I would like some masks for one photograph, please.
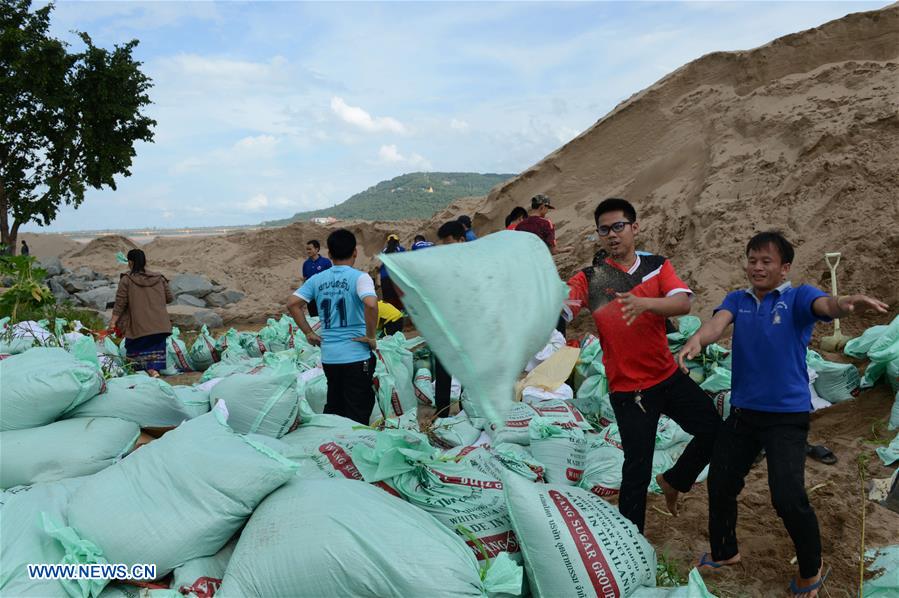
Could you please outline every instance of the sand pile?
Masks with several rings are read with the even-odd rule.
[[[549,194],[558,208],[552,214],[561,244],[575,244],[577,253],[559,263],[563,276],[587,263],[594,250],[592,210],[601,199],[611,196],[626,197],[636,204],[643,227],[641,243],[645,249],[667,255],[698,292],[698,306],[704,314],[726,291],[745,284],[737,266],[747,239],[758,229],[780,228],[798,247],[793,280],[822,285],[825,279],[824,251],[843,251],[840,278],[844,288],[881,296],[892,304],[899,304],[899,200],[899,4],[877,11],[855,14],[748,51],[710,54],[684,66],[618,106],[587,131],[506,184],[494,189],[477,207],[476,231],[499,230],[507,213],[539,192]],[[472,211],[469,204],[456,211]]]
[[[111,255],[114,257],[117,252],[121,252],[126,253],[132,249],[139,248],[136,244],[126,237],[118,235],[110,235],[106,236],[102,236],[92,240],[85,245],[69,253],[69,257],[77,259],[77,258],[86,259],[98,258],[102,259],[107,258]]]

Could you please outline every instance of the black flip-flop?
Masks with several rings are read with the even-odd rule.
[[[807,444],[806,451],[807,456],[824,464],[831,465],[835,464],[838,460],[835,454],[828,448],[822,445],[815,445]]]

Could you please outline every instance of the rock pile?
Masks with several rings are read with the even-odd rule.
[[[178,274],[168,282],[175,299],[169,310],[175,324],[185,328],[198,328],[204,324],[214,329],[223,325],[221,317],[209,308],[221,308],[238,302],[244,298],[244,293],[228,288],[202,275],[194,274]],[[97,272],[86,266],[82,266],[72,269],[65,268],[58,257],[41,259],[40,265],[47,273],[47,284],[59,304],[67,302],[102,312],[113,307],[118,283],[118,279]]]

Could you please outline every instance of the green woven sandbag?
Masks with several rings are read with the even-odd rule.
[[[257,433],[279,438],[295,428],[301,420],[300,407],[302,397],[297,388],[297,369],[290,361],[280,361],[243,373],[236,373],[226,377],[216,384],[210,392],[210,403],[214,404],[221,400],[225,402],[230,413],[229,423],[238,433]]]
[[[899,315],[892,320],[883,333],[871,346],[867,354],[868,358],[875,362],[882,363],[886,363],[899,358]]]
[[[404,306],[431,349],[449,373],[459,380],[472,400],[481,407],[486,418],[497,425],[514,402],[514,385],[530,358],[543,348],[557,322],[568,290],[561,280],[546,245],[534,235],[510,231],[503,231],[480,238],[478,242],[438,246],[427,251],[384,254],[380,256],[395,283],[403,293]]]
[[[527,576],[533,595],[545,597],[568,596],[628,596],[640,586],[656,586],[656,555],[653,548],[632,523],[622,516],[615,507],[584,489],[567,486],[529,483],[517,476],[507,476],[504,481],[508,507],[524,559]]]
[[[139,427],[132,422],[110,417],[88,417],[63,420],[36,428],[0,432],[0,487],[4,488],[89,475],[108,467],[133,449],[140,433]]]
[[[306,596],[318,598],[409,596],[483,596],[499,590],[514,595],[520,594],[520,570],[503,557],[487,572],[483,583],[474,553],[457,535],[436,521],[431,515],[376,487],[361,481],[335,480],[295,480],[273,493],[256,509],[243,531],[226,570],[221,588],[215,598],[258,596]]]
[[[203,371],[216,362],[220,361],[220,356],[214,338],[209,334],[207,326],[203,325],[200,332],[188,352],[188,358],[195,371]]]
[[[156,564],[158,576],[162,576],[191,559],[214,554],[237,532],[264,497],[294,476],[297,466],[270,447],[280,444],[271,438],[266,446],[235,433],[227,424],[227,409],[220,403],[210,413],[190,420],[112,466],[90,477],[72,496],[67,510],[68,528],[53,520],[46,522],[46,531],[63,545],[69,562],[95,562]]]
[[[52,597],[85,596],[92,590],[96,596],[107,582],[99,580],[70,581],[29,579],[26,565],[64,563],[65,552],[59,543],[47,536],[42,527],[42,516],[64,523],[66,519],[66,510],[71,494],[89,478],[73,478],[53,482],[17,487],[3,493],[3,503],[0,512],[0,539],[2,546],[0,553],[0,596],[47,598]],[[69,584],[70,594],[64,584]]]
[[[180,338],[180,329],[173,326],[171,334],[166,340],[166,368],[160,372],[165,376],[173,375],[177,375],[184,372],[190,372],[195,369],[191,363],[186,345]]]
[[[546,467],[545,478],[548,483],[571,485],[576,485],[584,473],[587,443],[583,430],[576,427],[558,425],[552,420],[542,417],[533,417],[529,423],[528,428],[530,439],[530,452],[535,458]]]
[[[731,389],[732,379],[731,371],[722,367],[714,367],[711,373],[699,386],[708,393],[713,394]]]
[[[832,403],[837,403],[852,399],[858,394],[861,380],[857,368],[851,364],[842,364],[828,361],[815,351],[808,350],[806,358],[807,365],[819,375],[812,385],[820,397]]]
[[[843,350],[846,355],[860,359],[864,359],[868,357],[868,352],[871,347],[886,331],[889,326],[883,325],[876,325],[865,330],[861,336],[851,339],[847,342]]]
[[[174,570],[171,586],[181,596],[200,598],[209,598],[219,589],[226,569],[237,543],[237,538],[233,538],[220,550],[213,555],[192,559]]]
[[[53,422],[61,415],[99,394],[104,386],[104,380],[98,368],[80,360],[61,348],[38,347],[0,361],[0,431],[23,429],[37,427]]]
[[[151,377],[143,373],[108,380],[106,392],[100,394],[66,414],[65,418],[80,417],[114,417],[135,422],[141,427],[167,427],[176,426],[196,414],[188,410],[176,394],[171,385],[159,378]]]
[[[450,530],[460,535],[479,559],[489,559],[504,551],[510,552],[514,558],[518,550],[517,543],[511,529],[501,481],[490,475],[485,475],[468,465],[440,458],[440,451],[432,447],[421,433],[402,430],[386,430],[378,435],[375,447],[358,445],[353,448],[353,460],[365,480],[372,483],[385,482],[404,499],[432,515]]]

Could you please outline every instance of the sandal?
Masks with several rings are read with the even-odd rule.
[[[704,567],[708,567],[709,569],[716,570],[725,567],[735,565],[742,561],[738,561],[731,563],[717,562],[709,558],[709,553],[706,552],[702,554],[696,567],[697,569],[701,569]]]
[[[818,581],[804,588],[799,588],[796,583],[796,579],[792,579],[790,583],[790,590],[793,596],[808,596],[812,598],[818,594],[818,590],[823,586],[827,579],[831,570],[829,567],[826,572],[823,573]]]
[[[835,464],[838,460],[835,454],[828,448],[822,445],[815,445],[807,444],[806,451],[807,456],[824,464],[831,465]]]

